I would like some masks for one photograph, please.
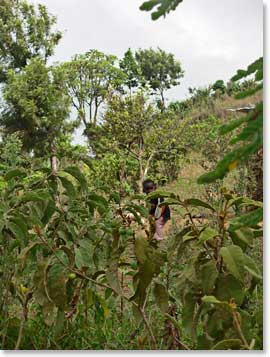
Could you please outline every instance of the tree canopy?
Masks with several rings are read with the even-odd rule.
[[[9,69],[19,70],[26,66],[29,60],[37,56],[41,58],[45,61],[54,53],[54,49],[62,37],[61,31],[54,31],[53,28],[56,22],[56,17],[49,14],[46,7],[40,3],[36,9],[34,5],[22,0],[1,0],[0,5],[0,82],[5,82],[7,79],[7,73]]]

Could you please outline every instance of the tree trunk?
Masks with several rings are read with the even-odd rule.
[[[57,162],[56,149],[54,145],[52,145],[51,148],[51,154],[50,161],[52,173],[52,174],[55,178],[57,175],[58,168],[57,166]]]
[[[161,104],[162,104],[161,108],[161,112],[163,112],[165,109],[165,100],[163,90],[160,90],[161,98]]]
[[[143,186],[144,176],[145,178],[144,173],[142,159],[142,151],[140,150],[138,159],[139,163],[139,183],[138,187],[139,189],[139,193],[142,194],[143,192]]]

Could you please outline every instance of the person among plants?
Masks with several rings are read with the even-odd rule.
[[[150,217],[155,220],[155,233],[153,237],[155,240],[159,241],[163,240],[163,228],[166,223],[170,218],[170,210],[169,206],[165,205],[166,206],[159,207],[159,204],[164,201],[164,198],[153,198],[149,200],[151,205],[149,211]],[[157,187],[153,180],[149,179],[146,179],[143,183],[143,192],[147,194],[147,195],[155,190],[156,190]]]

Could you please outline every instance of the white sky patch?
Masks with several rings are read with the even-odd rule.
[[[57,28],[65,32],[50,62],[70,60],[72,56],[94,49],[107,53],[114,54],[121,58],[129,47],[134,51],[140,48],[160,48],[175,55],[176,59],[180,61],[185,72],[180,85],[168,91],[165,96],[171,100],[182,100],[187,96],[189,87],[202,87],[214,83],[217,79],[222,79],[226,82],[236,73],[237,69],[244,69],[251,63],[263,54],[263,0],[228,0],[224,1],[210,0],[183,0],[176,9],[165,17],[153,22],[149,12],[143,12],[138,9],[144,0],[33,0],[30,2],[45,4],[51,14],[56,15],[58,19]]]

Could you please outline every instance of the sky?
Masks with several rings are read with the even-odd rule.
[[[57,16],[57,29],[63,31],[63,37],[56,49],[51,61],[63,61],[70,60],[72,56],[94,49],[110,54],[114,54],[121,58],[129,47],[133,50],[159,47],[165,51],[173,53],[176,59],[179,60],[185,73],[179,86],[167,91],[166,96],[167,100],[181,100],[188,97],[188,87],[203,87],[214,83],[217,79],[222,79],[226,82],[241,68],[245,69],[248,65],[263,54],[263,0],[185,0],[179,4],[176,10],[156,21],[152,21],[149,12],[140,11],[139,7],[144,0],[31,0],[32,3],[40,3],[45,4],[51,14]]]
[[[205,86],[219,79],[228,80],[240,68],[244,68],[263,54],[263,0],[185,0],[179,4],[176,10],[156,21],[151,20],[150,13],[138,10],[144,0],[32,0],[31,3],[41,3],[46,5],[50,13],[57,16],[57,28],[64,32],[63,36],[52,60],[57,61],[69,60],[73,55],[95,49],[122,57],[124,53],[129,47],[134,50],[141,48],[158,47],[174,54],[176,59],[180,61],[185,72],[185,76],[182,80],[180,86],[170,91],[167,96],[172,99],[184,99],[188,91],[188,87]]]

